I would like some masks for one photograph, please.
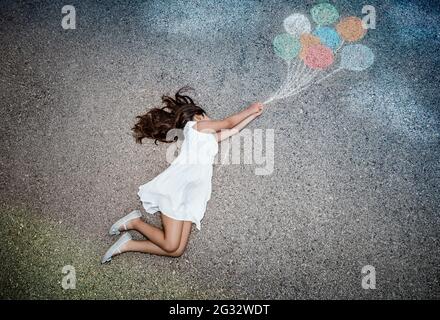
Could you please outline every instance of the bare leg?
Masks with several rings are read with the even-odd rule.
[[[127,227],[134,230],[138,231],[146,237],[152,242],[164,250],[168,252],[173,252],[177,250],[179,246],[181,238],[184,221],[173,219],[163,214],[161,216],[164,229],[161,229],[144,222],[140,219],[136,219],[130,222],[130,223]]]
[[[121,253],[126,252],[140,252],[166,256],[177,257],[181,256],[185,250],[189,237],[191,229],[192,222],[188,221],[184,221],[181,236],[180,242],[178,247],[175,251],[169,252],[163,249],[151,241],[147,240],[139,241],[131,240],[124,245],[121,249]]]

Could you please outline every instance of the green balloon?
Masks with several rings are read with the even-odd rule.
[[[296,57],[299,54],[301,47],[300,41],[291,35],[287,33],[283,33],[276,36],[273,42],[274,50],[276,54],[284,60],[289,61]]]
[[[334,23],[339,20],[339,15],[338,11],[334,6],[329,3],[320,3],[322,4],[315,5],[311,10],[311,14],[314,21],[319,25],[330,25]]]

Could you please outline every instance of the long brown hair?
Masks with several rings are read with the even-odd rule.
[[[188,87],[184,87],[177,91],[174,97],[166,96],[162,96],[162,102],[165,106],[158,108],[153,108],[143,115],[138,116],[136,117],[137,121],[132,130],[136,142],[141,144],[143,139],[146,138],[155,139],[155,144],[159,141],[167,143],[174,142],[176,139],[170,141],[166,140],[167,132],[172,129],[177,128],[184,128],[187,122],[193,120],[194,115],[204,115],[205,112],[202,108],[195,104],[192,98],[181,93],[192,89]]]

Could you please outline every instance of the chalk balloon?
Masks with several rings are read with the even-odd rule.
[[[355,71],[362,71],[370,67],[374,62],[375,56],[371,49],[364,45],[358,44],[348,45],[343,48],[341,52],[341,67],[348,70]]]
[[[320,3],[322,4],[315,5],[311,10],[311,14],[313,19],[318,25],[322,26],[326,25],[330,25],[334,23],[339,19],[339,15],[338,11],[334,6],[329,3]]]
[[[287,33],[283,33],[276,36],[273,42],[274,50],[276,54],[284,60],[289,61],[298,56],[301,46],[299,40],[291,35]]]
[[[300,59],[304,59],[306,55],[307,51],[311,46],[316,45],[321,43],[319,38],[309,33],[305,33],[300,36],[301,50],[299,54]]]
[[[334,50],[338,48],[341,42],[341,39],[339,35],[335,29],[331,27],[318,27],[312,34],[319,38],[321,43],[333,49]]]
[[[344,40],[350,42],[354,42],[359,40],[363,38],[366,34],[367,30],[363,28],[362,20],[358,17],[350,16],[352,17],[347,17],[343,19],[337,24],[336,29],[337,31]]]
[[[299,36],[304,33],[309,33],[311,30],[311,25],[309,20],[305,15],[301,14],[292,14],[285,19],[283,24],[286,31],[288,33],[294,36]]]
[[[313,45],[308,48],[304,58],[304,63],[312,69],[324,70],[330,66],[334,63],[334,55],[332,50],[324,45],[319,44],[317,45]]]

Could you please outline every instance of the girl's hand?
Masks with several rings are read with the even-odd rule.
[[[255,117],[259,117],[263,112],[264,111],[264,107],[262,107],[259,111],[255,113]]]
[[[256,103],[252,103],[248,108],[252,113],[257,113],[259,116],[262,112],[264,107],[262,103],[260,102],[254,102]]]
[[[264,110],[263,105],[260,103],[256,103],[250,106],[249,106],[246,112],[252,113],[250,115],[232,128],[226,130],[222,130],[216,133],[216,137],[218,142],[219,142],[229,137],[238,133],[252,121],[261,115]],[[255,112],[250,108],[255,108]]]

